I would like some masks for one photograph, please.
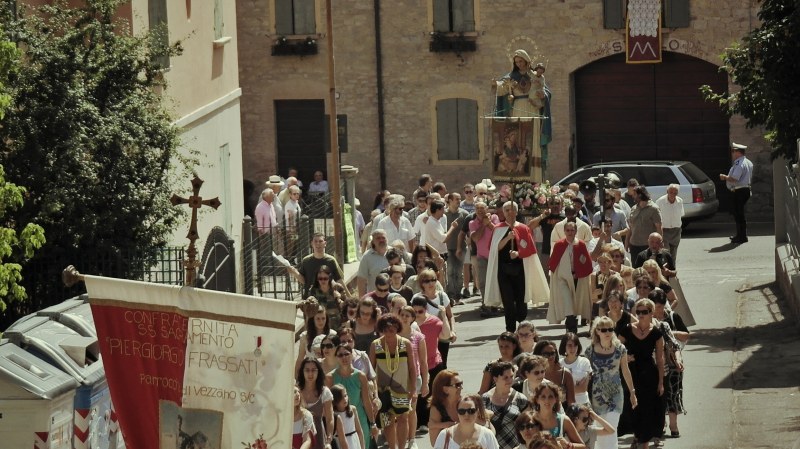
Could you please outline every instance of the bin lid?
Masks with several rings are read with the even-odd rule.
[[[84,294],[66,300],[61,303],[36,312],[36,316],[46,316],[53,320],[61,323],[74,330],[81,335],[87,337],[97,337],[94,320],[88,300],[88,295]]]
[[[39,358],[4,339],[0,343],[0,397],[5,400],[14,399],[29,399],[33,398],[54,399],[65,393],[75,390],[80,384],[75,378]]]
[[[33,318],[19,321],[6,330],[3,336],[21,348],[55,366],[74,377],[78,381],[85,384],[93,384],[105,379],[104,371],[100,357],[100,351],[96,337],[90,337],[84,336],[70,328],[45,316],[38,316]]]

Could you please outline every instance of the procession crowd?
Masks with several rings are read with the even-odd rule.
[[[312,236],[312,253],[288,271],[304,286],[306,328],[300,339],[296,368],[294,448],[365,449],[384,445],[390,449],[416,448],[415,436],[427,433],[434,449],[616,448],[621,435],[633,434],[632,448],[663,446],[665,438],[679,438],[678,415],[685,413],[682,398],[683,363],[681,353],[694,320],[677,278],[676,260],[681,234],[682,201],[674,184],[662,198],[651,199],[646,188],[631,178],[625,189],[582,189],[576,184],[550,190],[540,209],[519,209],[510,185],[497,188],[491,180],[464,185],[460,192],[448,192],[444,184],[422,175],[409,205],[403,196],[383,191],[377,196],[371,218],[362,231],[364,250],[357,276],[357,292],[349,292],[336,259],[326,254],[323,234]],[[480,296],[482,316],[503,315],[506,329],[498,329],[497,355],[488,360],[478,392],[466,392],[457,367],[448,365],[449,348],[459,337],[453,309],[472,296]],[[534,323],[527,319],[528,306],[546,303],[549,324],[564,323],[565,333],[559,341],[539,339]],[[580,327],[588,329],[581,342]]]

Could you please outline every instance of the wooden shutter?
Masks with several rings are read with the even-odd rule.
[[[281,35],[290,35],[294,34],[293,4],[293,0],[274,0],[275,8],[275,24],[276,34]]]
[[[458,160],[458,99],[447,99],[437,101],[436,109],[437,115],[437,152],[439,160]]]
[[[224,35],[223,7],[223,0],[214,0],[214,32],[215,40],[223,37]]]
[[[148,8],[149,26],[151,30],[159,28],[159,43],[166,48],[169,44],[168,27],[167,0],[148,0]],[[163,68],[170,68],[170,59],[168,55],[162,55],[155,57],[154,62],[158,63]]]
[[[312,34],[316,33],[315,18],[315,0],[294,0],[294,34]]]
[[[461,98],[457,100],[458,118],[457,122],[459,139],[458,146],[458,160],[477,160],[479,155],[478,142],[478,103],[474,100]]]
[[[665,0],[663,6],[664,14],[663,23],[665,28],[687,28],[690,24],[690,19],[689,0]]]
[[[450,15],[450,11],[449,0],[433,0],[433,30],[439,32],[451,32]]]
[[[609,29],[621,29],[625,28],[625,0],[603,0],[603,12],[604,28]]]
[[[475,30],[474,9],[474,0],[452,0],[452,16],[453,22],[452,31],[459,32],[469,32]]]

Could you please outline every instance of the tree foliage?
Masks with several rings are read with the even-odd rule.
[[[19,262],[31,258],[35,250],[41,247],[45,240],[43,230],[40,226],[29,222],[18,233],[15,220],[6,218],[6,214],[13,211],[23,205],[23,197],[25,189],[6,181],[4,168],[0,164],[0,314],[6,310],[7,302],[21,301],[26,298],[25,289],[19,284],[22,279],[21,271],[22,267]],[[15,45],[3,39],[0,43],[0,126],[2,126],[2,119],[11,99],[6,90],[7,79],[18,56]]]
[[[783,156],[790,160],[796,159],[796,142],[800,135],[800,61],[800,3],[796,0],[763,0],[758,15],[761,24],[722,55],[724,65],[721,69],[728,73],[734,83],[741,87],[741,91],[729,93],[715,93],[707,86],[703,86],[703,92],[708,99],[718,102],[727,114],[740,114],[746,119],[748,127],[764,126],[766,133],[765,137],[771,144],[774,156]]]
[[[25,284],[33,295],[33,308],[60,302],[67,293],[60,284],[59,271],[70,263],[86,273],[123,277],[129,276],[131,254],[164,246],[182,213],[168,202],[176,171],[183,175],[186,165],[178,153],[179,134],[158,93],[163,86],[161,67],[155,62],[161,54],[179,54],[179,46],[167,47],[151,36],[131,36],[129,23],[114,16],[123,0],[85,0],[82,8],[70,7],[65,1],[59,0],[34,10],[20,10],[17,17],[6,17],[8,33],[24,52],[24,62],[14,71],[10,90],[12,105],[0,130],[0,162],[5,166],[11,181],[28,187],[28,201],[14,213],[16,222],[35,222],[45,229],[48,241],[31,261],[24,266]]]

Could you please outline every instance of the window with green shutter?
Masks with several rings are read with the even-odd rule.
[[[223,7],[223,0],[214,0],[214,36],[215,40],[221,39],[224,35]]]
[[[437,160],[477,160],[479,156],[478,133],[478,105],[476,100],[463,98],[452,98],[436,101],[437,133]]]
[[[690,17],[689,0],[664,0],[662,8],[663,8],[663,26],[666,28],[688,28],[690,24]]]
[[[433,0],[433,29],[437,32],[470,32],[475,31],[474,0]]]
[[[280,35],[295,35],[316,34],[315,11],[315,0],[275,0],[275,23],[276,33]]]
[[[625,28],[625,22],[626,0],[603,0],[603,24],[605,29],[621,29]]]

